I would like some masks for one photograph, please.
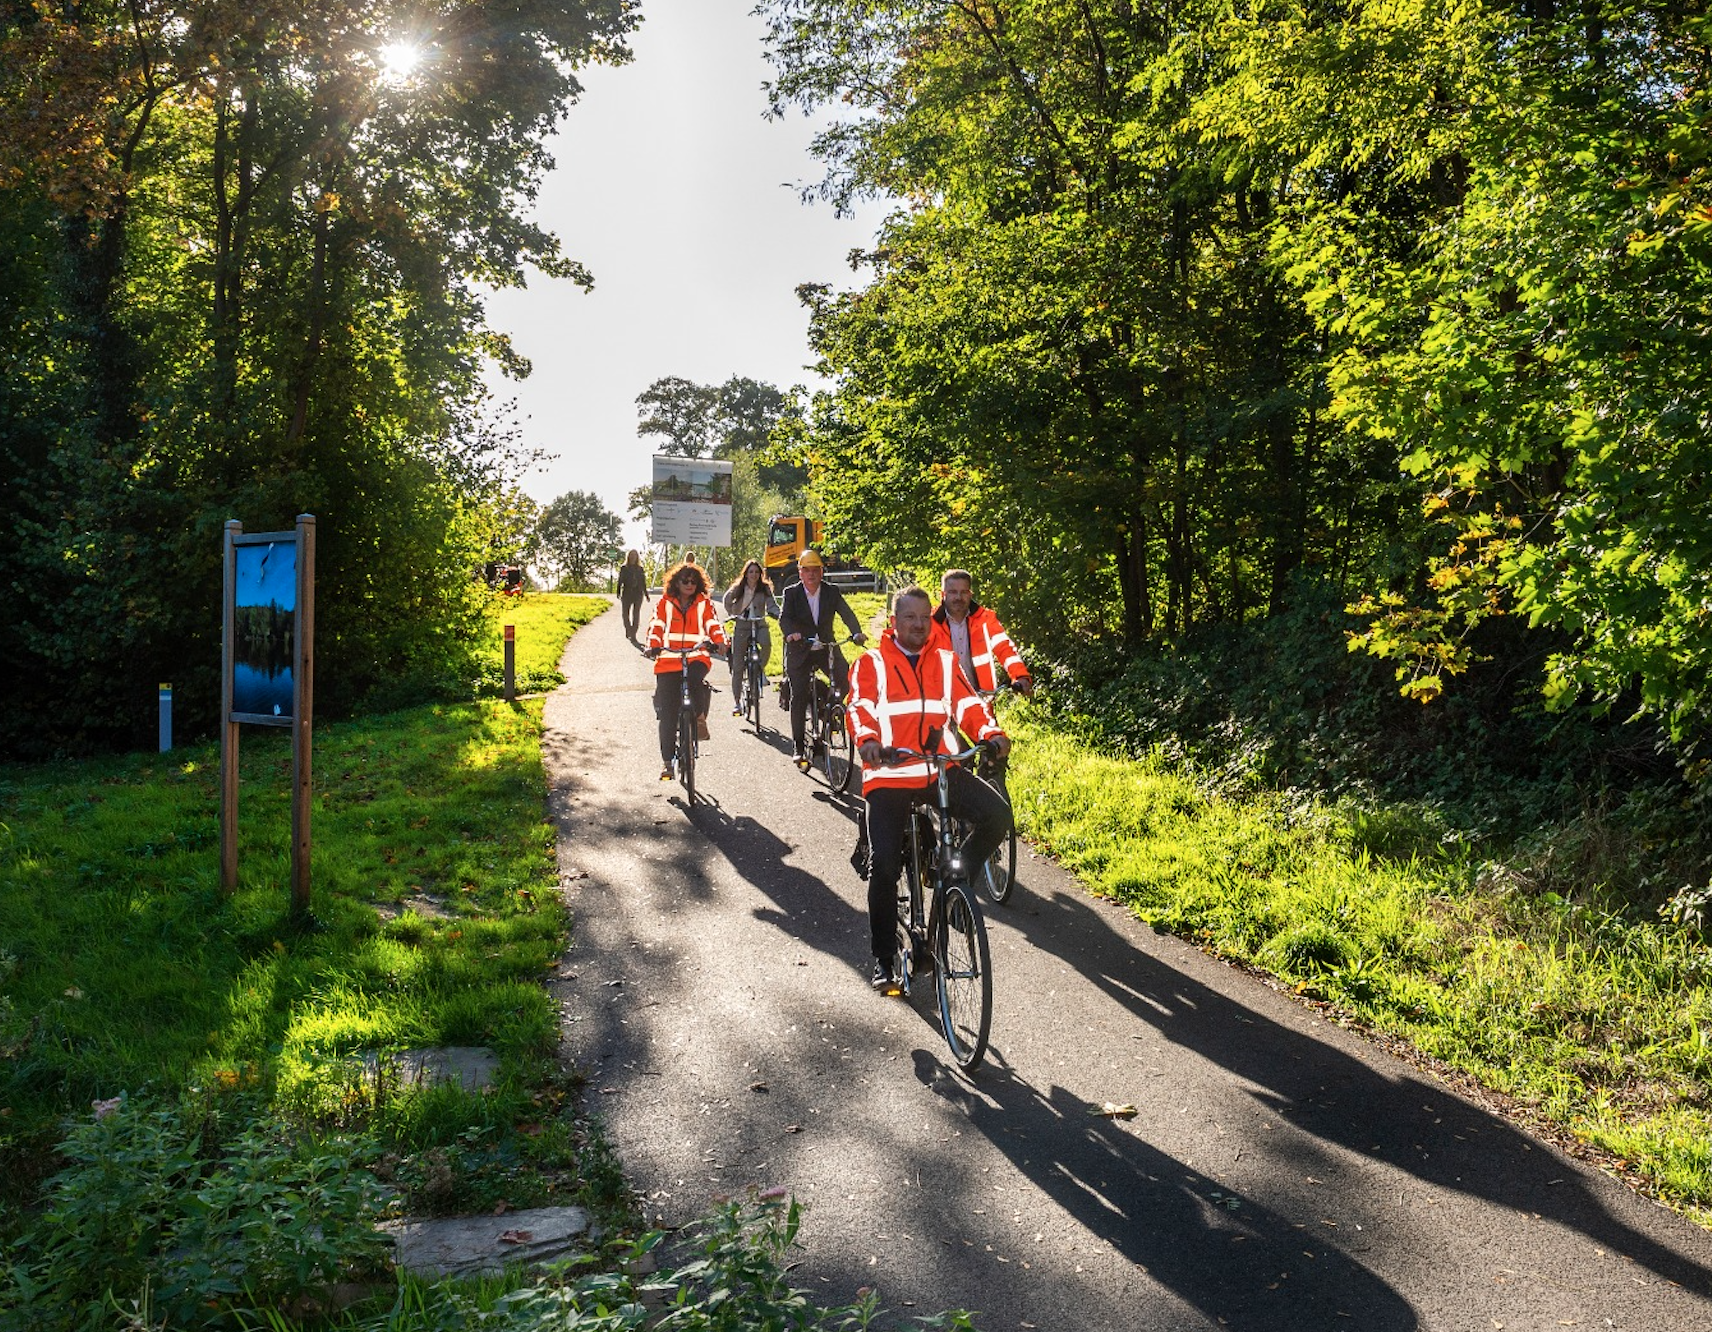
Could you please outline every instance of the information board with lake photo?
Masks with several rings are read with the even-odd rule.
[[[280,541],[236,546],[235,553],[233,712],[290,722],[293,716],[293,671],[297,589],[295,541]]]

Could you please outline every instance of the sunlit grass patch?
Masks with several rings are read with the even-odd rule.
[[[1425,1054],[1468,1072],[1635,1167],[1659,1195],[1698,1215],[1712,1207],[1712,1157],[1704,1146],[1712,1129],[1712,956],[1689,932],[1659,923],[1630,921],[1559,897],[1520,892],[1502,866],[1475,864],[1439,840],[1435,829],[1416,812],[1327,807],[1292,792],[1218,796],[1194,772],[1160,758],[1127,759],[1101,754],[1020,703],[1007,710],[1006,725],[1018,743],[1010,783],[1020,829],[1098,892],[1120,900],[1146,921],[1277,975],[1308,996],[1333,1002],[1366,1024],[1406,1038]]]
[[[526,693],[550,690],[565,681],[557,667],[566,641],[576,630],[606,610],[612,603],[607,597],[533,592],[513,597],[495,597],[490,617],[490,633],[478,652],[483,671],[477,683],[477,696],[490,697],[500,694],[503,684],[503,625],[514,625],[514,672],[517,691]]]

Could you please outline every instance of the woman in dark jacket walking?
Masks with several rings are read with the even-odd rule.
[[[627,557],[618,574],[618,588],[625,633],[630,642],[635,643],[640,623],[641,607],[648,600],[646,574],[641,564],[639,552],[633,549],[628,552]]]

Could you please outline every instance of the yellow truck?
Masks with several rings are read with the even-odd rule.
[[[848,590],[878,590],[878,581],[872,571],[828,552],[822,547],[823,527],[821,521],[794,515],[776,515],[769,520],[767,543],[763,555],[764,571],[777,593],[798,580],[797,560],[810,546],[819,550],[825,563],[828,582]]]

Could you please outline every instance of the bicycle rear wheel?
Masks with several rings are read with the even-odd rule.
[[[853,769],[850,738],[847,728],[844,709],[841,704],[833,703],[828,709],[826,730],[824,735],[822,760],[829,787],[835,792],[843,792],[848,787]]]
[[[962,883],[952,883],[944,889],[935,955],[935,974],[942,1028],[954,1061],[966,1072],[980,1064],[987,1048],[991,1022],[992,984],[989,949],[985,928],[975,896]]]
[[[981,878],[988,894],[995,903],[1002,904],[1008,899],[1014,886],[1017,849],[1017,837],[1014,825],[1007,830],[1005,838],[988,859],[981,871]]]
[[[693,705],[687,704],[680,708],[678,731],[678,776],[685,790],[687,803],[692,806],[696,803],[695,776],[696,740],[695,717]]]

